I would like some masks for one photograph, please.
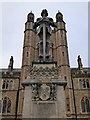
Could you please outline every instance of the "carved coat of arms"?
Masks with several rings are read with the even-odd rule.
[[[49,99],[50,95],[50,87],[48,85],[44,84],[40,86],[39,91],[39,98],[43,100],[45,100]]]

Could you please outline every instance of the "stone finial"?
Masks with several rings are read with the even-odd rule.
[[[13,69],[13,62],[14,64],[13,56],[11,56],[10,61],[8,66],[8,70],[10,73]]]
[[[32,10],[27,16],[27,22],[34,22],[34,13],[33,15]]]
[[[78,69],[81,70],[83,68],[82,61],[80,57],[80,55],[78,55],[78,60],[77,58],[78,65]]]
[[[56,22],[62,22],[63,21],[63,17],[62,13],[58,10],[58,11],[56,15]]]

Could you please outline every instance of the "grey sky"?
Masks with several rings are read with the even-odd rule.
[[[67,35],[68,45],[69,56],[70,62],[70,66],[72,67],[76,67],[77,65],[77,56],[80,54],[82,58],[82,63],[83,61],[84,66],[88,66],[88,3],[82,2],[81,3],[77,2],[66,2],[58,2],[52,3],[54,2],[44,3],[39,2],[37,3],[30,3],[32,2],[27,3],[19,2],[21,3],[14,2],[16,3],[11,3],[7,2],[9,3],[3,3],[2,6],[2,41],[0,41],[0,44],[2,44],[2,55],[0,51],[0,58],[2,58],[2,66],[0,63],[0,67],[6,68],[8,65],[10,57],[12,54],[14,57],[14,67],[21,67],[23,45],[24,35],[24,23],[26,22],[27,14],[32,10],[35,16],[35,18],[40,17],[40,16],[42,9],[46,8],[48,11],[49,16],[53,18],[55,21],[55,16],[58,10],[59,10],[63,13],[64,17],[64,21],[66,22]],[[1,63],[1,59],[0,61]]]

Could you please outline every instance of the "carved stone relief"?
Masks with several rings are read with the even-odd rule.
[[[41,100],[48,100],[50,97],[50,86],[46,85],[47,84],[43,84],[39,87],[39,91],[37,92],[39,92],[39,96]]]
[[[56,84],[50,84],[48,85],[44,83],[45,84],[32,84],[32,100],[34,101],[43,100],[41,101],[50,100],[56,100]]]
[[[43,67],[38,68],[35,66],[36,67],[32,67],[29,71],[29,75],[31,79],[35,79],[36,77],[36,79],[40,78],[38,79],[46,77],[47,79],[47,77],[50,78],[54,77],[52,78],[57,77],[58,77],[58,69],[55,67],[50,68],[48,67],[43,68]]]
[[[39,100],[38,92],[38,88],[37,84],[32,84],[32,100]]]

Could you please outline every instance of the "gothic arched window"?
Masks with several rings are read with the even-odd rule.
[[[85,96],[87,97],[83,97],[81,101],[81,106],[82,112],[88,112],[86,113],[90,112],[90,102],[89,97]]]
[[[8,89],[9,84],[9,80],[4,80],[3,82],[2,89]]]
[[[12,100],[8,99],[7,106],[7,113],[10,113],[11,111],[11,101]]]
[[[13,81],[11,80],[4,80],[3,83],[2,88],[3,90],[6,89],[4,90],[11,89],[12,89],[12,85]]]
[[[79,81],[80,88],[82,89],[83,87],[83,82],[81,78]]]
[[[89,81],[88,79],[79,79],[79,84],[81,89],[83,88],[87,89],[85,88],[90,88]]]
[[[3,104],[2,113],[10,113],[11,111],[11,100],[7,97],[6,96],[3,100]]]
[[[86,102],[85,100],[86,104],[86,112],[90,112],[89,100],[88,96],[87,98],[86,96]]]
[[[5,113],[6,113],[7,105],[7,98],[5,97],[3,101],[3,107],[2,112]]]
[[[5,89],[6,83],[5,79],[3,82],[2,89]]]
[[[9,85],[9,81],[7,79],[6,84],[6,89],[8,89]]]
[[[84,96],[81,101],[81,106],[82,112],[85,112],[85,105]]]
[[[13,81],[11,80],[9,83],[9,89],[11,90],[13,85]]]
[[[83,88],[86,88],[85,79],[83,79]]]
[[[89,88],[89,80],[87,78],[86,83],[87,88]]]

